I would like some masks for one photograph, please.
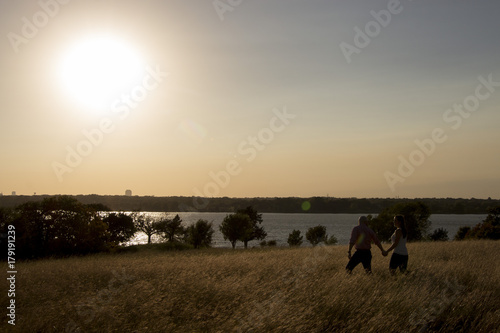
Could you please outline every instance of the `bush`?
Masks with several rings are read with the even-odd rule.
[[[478,224],[469,231],[466,236],[466,239],[489,239],[496,240],[500,239],[500,226],[495,226],[489,223],[485,222]]]
[[[433,241],[447,241],[449,240],[448,236],[448,232],[446,229],[442,228],[437,228],[439,229],[434,230],[432,234],[431,234],[429,238]]]
[[[483,222],[478,224],[474,227],[469,229],[463,236],[464,230],[458,230],[462,234],[455,236],[464,237],[461,239],[489,239],[496,240],[500,239],[500,206],[495,207],[488,209],[488,215]]]
[[[300,230],[293,230],[292,233],[289,234],[287,242],[288,243],[290,247],[296,246],[300,246],[301,245],[303,241],[303,237],[301,234]]]
[[[338,242],[337,238],[333,235],[329,236],[331,237],[327,237],[327,240],[325,242],[326,245],[334,245],[338,243]]]
[[[454,240],[461,241],[459,240],[464,240],[467,234],[471,229],[471,227],[467,226],[461,226],[454,237]]]
[[[271,240],[267,241],[264,241],[260,242],[260,246],[262,247],[266,247],[266,246],[270,247],[274,247],[277,246],[277,241],[275,240]]]
[[[314,246],[318,245],[321,242],[326,242],[327,240],[326,228],[325,226],[317,225],[319,226],[309,228],[307,232],[306,233],[306,239]]]

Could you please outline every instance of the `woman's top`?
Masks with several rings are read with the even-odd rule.
[[[394,249],[394,253],[401,255],[408,255],[408,253],[406,245],[407,238],[402,235],[401,236],[398,244]],[[394,232],[394,233],[391,237],[391,242],[394,243],[395,243],[396,237],[396,232]]]

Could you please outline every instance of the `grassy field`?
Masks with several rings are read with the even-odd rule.
[[[365,275],[360,264],[350,276],[345,273],[347,246],[290,249],[275,248],[240,250],[218,249],[160,252],[153,250],[142,250],[135,253],[111,254],[74,258],[18,263],[16,282],[16,326],[8,325],[5,316],[1,327],[3,331],[20,332],[322,332],[408,332],[430,331],[451,332],[500,332],[500,271],[498,261],[499,241],[465,241],[457,242],[409,244],[409,274],[392,277],[388,271],[389,257],[382,257],[378,249],[373,249],[373,275]],[[4,312],[9,301],[5,291],[1,296]]]

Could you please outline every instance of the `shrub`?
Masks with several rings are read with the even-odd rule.
[[[326,228],[325,226],[317,225],[319,226],[309,228],[307,232],[306,233],[306,239],[314,246],[318,245],[321,242],[326,242],[327,240]]]
[[[288,243],[290,247],[296,246],[300,246],[301,245],[303,241],[303,237],[301,234],[300,230],[293,230],[292,233],[289,234],[287,242]]]
[[[327,240],[325,242],[326,245],[334,245],[338,243],[338,242],[337,238],[333,235],[329,236],[331,237],[327,237]]]
[[[467,234],[471,229],[471,227],[467,226],[461,226],[454,237],[454,240],[460,241],[458,240],[464,240]]]
[[[449,240],[448,236],[448,232],[446,229],[442,228],[437,228],[439,229],[434,230],[432,234],[428,237],[433,241],[447,241]]]
[[[500,239],[500,226],[495,226],[489,223],[485,222],[478,224],[469,231],[466,236],[467,239],[489,239],[496,240]]]
[[[469,230],[465,235],[465,239],[489,239],[496,240],[500,239],[500,206],[495,207],[488,209],[488,215],[485,220]]]
[[[277,241],[275,240],[271,240],[267,241],[264,241],[260,242],[260,246],[262,247],[266,247],[266,246],[270,247],[274,247],[277,246]]]

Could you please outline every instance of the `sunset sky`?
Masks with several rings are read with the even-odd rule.
[[[403,0],[399,1],[197,0],[139,0],[74,0],[0,1],[0,74],[0,193],[9,194],[124,194],[128,188],[136,195],[174,196],[285,197],[293,196],[370,197],[451,197],[500,198],[500,2],[496,0],[460,1]]]

